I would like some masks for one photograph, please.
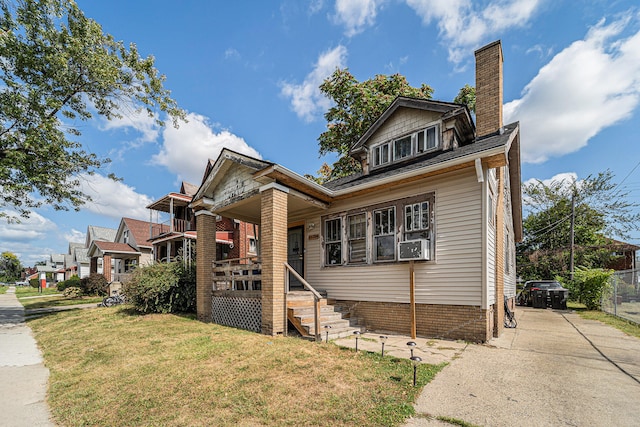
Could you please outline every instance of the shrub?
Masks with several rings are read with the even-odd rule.
[[[29,285],[34,288],[39,288],[40,284],[40,279],[36,278],[34,279],[30,279],[29,281]]]
[[[579,268],[574,271],[574,280],[567,285],[574,297],[577,297],[577,300],[585,304],[589,310],[600,310],[601,300],[605,293],[610,287],[609,280],[614,270]]]
[[[80,287],[82,291],[85,295],[89,295],[104,296],[108,294],[108,288],[109,284],[106,279],[102,274],[97,273],[93,273],[86,277],[85,277],[80,280]]]
[[[83,294],[83,292],[81,288],[72,286],[64,289],[63,294],[64,298],[80,298]]]
[[[66,288],[71,287],[75,287],[80,288],[80,283],[81,279],[77,276],[72,276],[67,280],[59,282],[58,282],[56,286],[58,291],[64,291]]]
[[[170,263],[158,263],[148,266],[135,269],[129,282],[125,285],[124,289],[128,302],[134,305],[136,310],[143,313],[161,313],[194,312],[196,304],[196,290],[195,267],[185,267],[180,261]]]

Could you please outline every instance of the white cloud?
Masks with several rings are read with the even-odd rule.
[[[66,241],[71,242],[85,242],[86,237],[86,233],[84,231],[80,231],[75,229],[72,229],[68,232],[63,234],[62,238]]]
[[[379,0],[336,0],[335,5],[335,14],[333,17],[334,23],[345,26],[345,36],[351,37],[360,33],[375,23],[378,7],[384,2]]]
[[[107,177],[98,174],[90,175],[85,174],[80,177],[80,190],[91,197],[93,200],[85,204],[83,208],[91,212],[109,217],[115,219],[119,219],[123,216],[144,220],[148,220],[149,212],[145,207],[154,200],[146,195],[137,193],[134,188],[122,182],[113,180]]]
[[[322,0],[310,0],[309,2],[309,6],[308,11],[309,15],[313,15],[321,11],[324,5],[324,1]]]
[[[14,221],[9,222],[4,218],[0,218],[0,241],[4,247],[6,242],[28,242],[36,239],[41,240],[46,239],[48,235],[57,229],[56,224],[36,212],[31,212],[29,218],[21,218],[15,211],[4,210],[3,213],[10,217],[18,217],[20,222]]]
[[[313,121],[318,114],[321,114],[329,108],[330,104],[330,100],[323,95],[319,89],[320,84],[335,71],[336,68],[344,68],[346,64],[347,51],[346,47],[340,45],[332,49],[321,54],[313,69],[306,77],[303,83],[297,84],[285,82],[281,83],[281,94],[286,97],[291,99],[292,107],[298,116],[308,122]]]
[[[182,123],[178,129],[168,126],[163,131],[163,145],[161,151],[152,157],[152,163],[164,166],[171,172],[178,176],[178,181],[184,180],[193,184],[200,184],[203,175],[207,160],[211,158],[216,159],[223,148],[227,148],[257,158],[261,158],[260,154],[246,143],[243,138],[237,136],[226,130],[222,130],[218,133],[214,132],[206,117],[190,112],[187,116],[188,123]]]
[[[546,186],[550,186],[553,184],[562,184],[562,187],[568,189],[572,186],[572,184],[578,182],[577,174],[574,172],[563,172],[555,175],[551,178],[547,179],[542,179],[532,178],[524,182],[525,185],[539,184],[540,182]]]
[[[241,56],[239,52],[234,48],[227,48],[224,53],[225,59],[231,59],[236,60],[241,58]]]
[[[133,109],[129,109],[124,105],[120,107],[122,118],[114,118],[110,120],[104,120],[101,126],[101,130],[112,130],[116,129],[121,130],[126,130],[131,129],[139,133],[140,137],[136,139],[135,143],[141,144],[139,143],[153,142],[158,138],[160,130],[159,126],[155,122],[156,118],[150,117],[146,111],[137,111]]]
[[[407,4],[422,18],[424,24],[428,25],[433,21],[437,22],[442,42],[449,48],[449,60],[458,64],[476,47],[508,29],[514,27],[526,26],[543,0],[495,0],[488,2],[476,2],[469,0],[454,0],[444,1],[422,0],[406,0]]]
[[[586,145],[590,139],[604,129],[630,117],[640,103],[640,31],[626,38],[620,36],[629,23],[629,18],[606,24],[603,20],[590,29],[584,40],[576,41],[555,56],[524,89],[522,97],[504,105],[505,124],[519,119],[522,130],[522,161],[532,163],[544,162],[550,157],[558,157],[578,150]]]

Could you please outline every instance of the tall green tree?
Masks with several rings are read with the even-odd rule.
[[[0,254],[0,279],[4,282],[12,282],[20,279],[22,270],[22,266],[17,256],[11,252],[5,251]]]
[[[162,124],[158,117],[159,112],[168,113],[175,125],[184,115],[163,85],[166,78],[155,69],[153,56],[141,57],[135,44],[126,45],[109,34],[105,34],[98,23],[86,17],[73,0],[0,0],[0,80],[0,192],[0,207],[13,207],[23,216],[28,216],[32,208],[48,204],[59,210],[77,209],[90,198],[78,189],[78,174],[91,173],[110,161],[85,150],[76,139],[80,134],[80,122],[92,119],[96,114],[110,119],[121,117],[122,111],[144,111]]]
[[[476,91],[474,87],[467,84],[462,88],[460,89],[458,94],[453,102],[455,103],[462,104],[467,106],[469,110],[475,113],[476,103]]]
[[[352,146],[385,110],[397,96],[403,96],[427,99],[432,98],[433,88],[423,83],[419,88],[411,87],[405,77],[399,74],[388,75],[377,75],[373,78],[359,83],[347,69],[336,69],[333,74],[320,85],[321,92],[333,102],[333,106],[326,112],[324,116],[327,122],[327,130],[318,137],[320,156],[335,152],[340,157],[327,171],[326,167],[321,175],[325,179],[346,176],[359,171],[360,165],[347,155]]]
[[[604,268],[613,258],[609,237],[628,238],[630,232],[640,228],[640,215],[637,211],[638,204],[629,200],[628,193],[612,182],[613,174],[608,170],[579,181],[553,181],[548,184],[539,181],[523,185],[523,201],[529,213],[523,222],[524,234],[523,242],[517,246],[517,264],[518,274],[526,279],[549,279],[558,276],[569,277],[571,241],[571,221],[573,215],[574,223],[574,265],[589,268]]]

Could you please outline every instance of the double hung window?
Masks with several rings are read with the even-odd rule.
[[[395,260],[395,248],[396,244],[395,229],[395,207],[390,207],[373,211],[374,233],[374,261],[391,261]]]
[[[412,240],[428,238],[430,217],[429,210],[429,202],[427,201],[418,203],[410,204],[404,206],[405,214],[405,240]]]
[[[398,248],[399,242],[413,240],[428,241],[420,243],[420,248],[425,248],[433,253],[435,249],[433,236],[434,230],[434,210],[435,197],[434,193],[429,193],[355,209],[323,218],[324,266],[349,265],[363,265],[399,261]],[[422,260],[433,259],[425,255]]]
[[[361,213],[348,216],[348,242],[349,246],[348,263],[366,263],[367,259],[366,230],[366,213]]]
[[[325,261],[327,265],[333,265],[342,264],[342,224],[341,217],[325,221]]]
[[[440,124],[433,124],[433,125],[397,139],[389,141],[383,143],[372,147],[370,154],[372,159],[371,163],[373,167],[377,167],[419,155],[437,149],[440,145],[440,138],[439,134],[440,128]]]

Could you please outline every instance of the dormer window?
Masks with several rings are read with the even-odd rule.
[[[436,124],[397,139],[374,146],[371,150],[372,163],[373,167],[378,167],[398,161],[423,154],[440,148],[439,124]]]

